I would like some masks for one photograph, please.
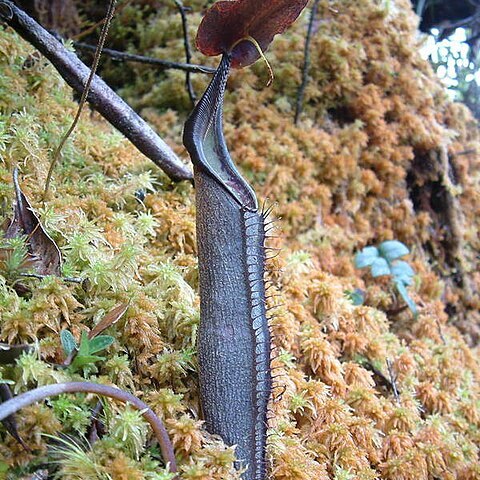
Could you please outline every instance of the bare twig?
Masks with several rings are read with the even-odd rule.
[[[217,70],[214,68],[195,64],[176,62],[145,56],[123,52],[111,49],[105,48],[102,53],[108,56],[115,60],[122,61],[126,61],[147,64],[157,66],[164,69],[177,69],[192,73],[213,74]],[[95,51],[95,46],[79,42],[74,42],[75,49],[89,51]]]
[[[310,64],[310,46],[312,35],[314,22],[318,8],[319,0],[315,0],[312,6],[310,14],[310,18],[307,33],[305,44],[304,53],[304,60],[302,72],[302,81],[297,93],[297,98],[295,115],[294,122],[296,124],[298,123],[303,107],[304,94],[308,79],[308,75]]]
[[[99,77],[95,76],[92,83],[87,99],[94,108],[122,133],[145,155],[164,171],[173,180],[192,180],[192,172],[176,155],[173,151],[152,129],[144,120],[140,117],[109,87]],[[27,41],[37,48],[54,66],[69,85],[78,92],[83,92],[90,70],[86,65],[81,62],[75,54],[67,50],[64,46],[42,27],[14,4],[11,0],[0,0],[0,20],[4,21]]]
[[[50,275],[45,275],[33,273],[27,273],[21,272],[18,276],[29,278],[33,278],[37,279],[42,280],[48,277]],[[69,283],[74,283],[81,284],[84,280],[83,278],[79,277],[62,277],[62,280]]]
[[[446,345],[446,340],[444,336],[442,326],[440,322],[437,317],[436,321],[439,335],[441,340],[444,345]]]
[[[458,152],[451,153],[450,156],[451,158],[455,158],[459,156],[474,154],[478,153],[477,152],[476,149],[469,149],[465,150]]]
[[[186,9],[183,4],[182,0],[174,0],[177,7],[181,16],[183,32],[184,39],[184,43],[186,62],[189,63],[191,62],[191,52],[190,45],[188,37],[188,27],[186,13],[185,14]],[[192,86],[190,76],[190,72],[186,71],[186,85],[189,96],[193,106],[195,105],[196,97],[195,93]]]
[[[78,41],[94,32],[97,28],[103,25],[106,20],[106,16],[100,20],[89,26],[89,27],[77,34],[72,37],[73,40]],[[122,2],[121,3],[116,10],[117,14],[117,15],[128,6],[131,2],[131,0],[126,0]]]
[[[393,366],[391,360],[387,358],[386,363],[390,379],[390,383],[392,387],[394,397],[398,405],[400,402],[399,392],[397,388],[396,382],[397,378],[394,372],[393,371]]]
[[[389,378],[383,374],[383,372],[375,367],[369,360],[361,364],[368,370],[372,371],[385,385],[387,387],[393,392],[396,399],[399,394],[395,381],[392,377],[389,370]],[[388,362],[387,365],[388,368]]]
[[[53,172],[55,167],[58,162],[63,147],[78,123],[82,111],[84,106],[94,77],[98,66],[101,54],[106,38],[114,13],[116,4],[116,0],[110,0],[104,22],[102,28],[91,69],[79,103],[76,115],[71,125],[63,137],[55,152],[47,174],[43,196],[43,200],[46,200]]]
[[[95,394],[109,397],[124,403],[128,403],[141,412],[146,421],[150,424],[160,446],[163,457],[171,472],[176,472],[177,468],[173,448],[164,425],[158,416],[143,402],[133,395],[115,387],[89,382],[69,382],[44,386],[28,391],[0,404],[0,421],[2,421],[22,408],[29,406],[52,396],[56,396],[67,393],[75,393],[82,392]]]

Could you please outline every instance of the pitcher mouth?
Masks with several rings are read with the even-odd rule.
[[[236,202],[243,208],[250,210],[258,210],[258,203],[255,193],[238,171],[231,158],[224,137],[222,125],[223,117],[223,101],[232,59],[230,54],[224,54],[215,74],[205,93],[195,107],[185,124],[183,141],[195,166],[215,178]]]

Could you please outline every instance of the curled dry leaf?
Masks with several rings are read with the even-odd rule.
[[[276,34],[283,33],[297,18],[308,2],[308,0],[222,0],[215,3],[206,13],[199,27],[196,40],[196,46],[204,54],[208,56],[214,56],[225,53],[230,52],[232,56],[232,68],[240,68],[250,65],[260,58],[260,53],[249,38],[250,37],[256,41],[263,52],[267,49]]]
[[[14,169],[13,178],[16,196],[16,202],[14,210],[14,216],[6,228],[4,238],[14,238],[23,235],[27,235],[28,241],[28,249],[33,261],[33,267],[38,274],[43,275],[61,275],[61,254],[59,248],[48,234],[44,230],[25,195],[21,190],[18,183],[18,170]]]
[[[92,339],[101,334],[105,330],[120,320],[127,310],[129,306],[128,301],[119,305],[114,308],[90,331],[88,335],[88,339]]]

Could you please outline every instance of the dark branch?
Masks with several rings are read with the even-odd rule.
[[[96,76],[92,82],[90,92],[87,99],[92,106],[135,145],[138,149],[164,171],[173,180],[192,180],[192,174],[189,168],[183,164],[173,151],[153,130],[144,120],[140,117],[102,80]],[[4,21],[28,42],[38,49],[54,66],[67,83],[75,90],[81,93],[85,86],[90,70],[86,65],[81,62],[75,54],[69,51],[47,31],[9,0],[0,0],[0,20]]]
[[[175,0],[175,3],[178,9],[181,16],[183,32],[185,53],[187,63],[191,63],[191,52],[190,45],[188,37],[188,27],[186,13],[185,14],[186,9],[183,4],[181,0]],[[193,106],[195,105],[196,97],[192,86],[190,76],[190,74],[187,70],[186,77],[186,85],[189,96]]]
[[[308,79],[308,75],[310,63],[310,46],[313,29],[314,22],[318,8],[319,0],[315,0],[311,9],[310,18],[307,33],[305,44],[304,53],[304,62],[302,72],[302,81],[300,86],[298,90],[294,123],[297,124],[303,108],[303,104],[304,94]]]
[[[169,61],[135,54],[126,53],[111,49],[105,48],[102,52],[103,54],[108,56],[115,60],[140,63],[157,66],[163,69],[176,69],[185,71],[191,73],[196,73],[211,74],[215,73],[215,68],[194,64]],[[79,42],[74,42],[75,49],[94,52],[96,48],[95,46]]]

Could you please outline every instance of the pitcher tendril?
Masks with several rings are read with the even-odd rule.
[[[53,173],[55,167],[60,157],[63,148],[66,142],[74,130],[79,120],[90,90],[91,84],[95,75],[110,25],[114,15],[117,0],[110,0],[106,16],[102,28],[98,44],[95,52],[93,61],[89,75],[84,88],[74,120],[60,142],[55,152],[47,174],[43,196],[43,201],[46,201]]]

